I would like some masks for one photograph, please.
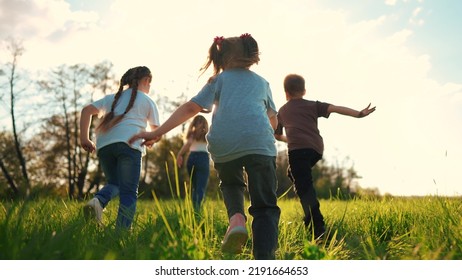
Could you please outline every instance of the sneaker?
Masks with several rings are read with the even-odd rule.
[[[308,223],[310,224],[306,225],[306,221],[305,224],[308,231],[309,232],[313,234],[313,238],[314,240],[318,240],[322,239],[327,235],[327,231],[325,226],[321,224],[322,225],[315,225],[313,229],[313,223]]]
[[[315,226],[314,233],[314,239],[316,240],[323,239],[327,234],[327,232],[324,226],[320,227],[316,228]]]
[[[102,224],[102,215],[103,209],[99,200],[95,197],[96,198],[91,199],[84,207],[83,209],[85,218],[87,219],[91,219],[95,218],[98,223],[98,224]]]
[[[242,248],[248,238],[248,233],[245,224],[245,217],[241,214],[236,214],[230,218],[230,225],[228,228],[222,243],[221,249],[223,253],[237,254],[242,253]]]

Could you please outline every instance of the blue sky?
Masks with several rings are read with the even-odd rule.
[[[382,194],[407,195],[461,195],[462,189],[458,175],[462,163],[462,86],[461,25],[462,1],[434,0],[355,0],[351,1],[331,0],[248,0],[220,1],[208,0],[186,1],[105,0],[101,1],[79,0],[40,0],[18,1],[0,0],[0,14],[0,40],[10,36],[22,38],[26,48],[20,66],[33,71],[47,70],[62,64],[86,63],[92,64],[105,60],[111,61],[118,76],[134,65],[148,65],[153,73],[152,95],[164,95],[174,98],[183,93],[191,97],[201,88],[208,78],[208,73],[199,78],[199,70],[206,58],[208,48],[216,35],[235,36],[248,32],[257,39],[261,52],[261,62],[251,69],[267,79],[271,86],[276,106],[282,106],[285,101],[282,85],[283,78],[290,73],[302,74],[307,82],[307,98],[360,109],[371,102],[378,110],[367,118],[360,120],[337,115],[320,120],[319,124],[325,143],[324,157],[329,163],[352,165],[363,178],[358,182],[364,187],[377,187]],[[0,64],[7,60],[5,52],[0,50]],[[279,148],[285,149],[284,144],[278,143]]]

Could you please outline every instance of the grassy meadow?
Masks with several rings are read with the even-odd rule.
[[[207,199],[201,213],[194,213],[190,199],[139,201],[134,226],[130,232],[118,232],[114,230],[118,201],[111,202],[104,213],[105,226],[101,227],[92,222],[86,222],[81,209],[86,202],[42,198],[35,200],[19,202],[0,201],[0,259],[6,260],[29,259],[53,260],[114,259],[169,260],[176,259],[209,260],[252,260],[251,239],[247,242],[244,252],[238,255],[223,255],[220,250],[220,244],[227,227],[227,219],[223,202],[219,199]],[[315,242],[301,221],[303,211],[297,200],[282,198],[279,202],[282,212],[280,222],[279,248],[277,252],[277,259],[290,260],[308,259],[313,260],[433,260],[462,259],[462,198],[432,197],[413,198],[356,199],[348,201],[332,200],[321,200],[321,207],[330,231],[330,241]]]

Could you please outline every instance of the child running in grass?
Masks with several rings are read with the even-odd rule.
[[[306,92],[304,79],[301,75],[291,74],[285,77],[284,83],[284,87],[287,103],[280,108],[278,115],[278,126],[275,132],[275,138],[288,143],[288,152],[289,164],[288,175],[294,184],[296,192],[299,197],[305,216],[304,221],[306,226],[314,235],[315,240],[321,237],[326,233],[324,218],[320,210],[320,206],[313,183],[311,170],[314,166],[322,157],[324,147],[323,140],[319,132],[317,118],[322,117],[328,118],[331,113],[335,113],[360,118],[364,117],[375,111],[375,107],[370,108],[370,104],[365,109],[358,111],[345,107],[337,106],[327,103],[307,100],[303,98]],[[282,135],[284,127],[286,136]]]
[[[191,178],[192,198],[193,205],[196,211],[199,210],[205,195],[206,189],[208,182],[210,171],[210,158],[207,149],[206,135],[208,132],[208,123],[205,117],[201,115],[197,115],[190,124],[186,136],[186,141],[185,143],[178,153],[177,158],[177,164],[180,169],[183,165],[184,161],[183,155],[189,153],[187,161],[187,169]]]
[[[159,119],[157,106],[153,100],[148,96],[152,77],[151,71],[146,66],[139,66],[128,70],[121,78],[118,93],[107,95],[103,98],[85,106],[82,110],[80,124],[80,139],[82,148],[89,152],[97,151],[97,155],[108,183],[84,206],[84,213],[86,217],[92,216],[102,225],[102,212],[113,197],[119,195],[120,200],[116,225],[117,229],[129,229],[132,224],[136,209],[137,196],[141,167],[141,159],[145,152],[145,147],[141,145],[141,141],[135,141],[128,144],[128,140],[132,135],[141,131],[145,131],[148,124],[153,131],[159,124]],[[96,145],[89,139],[89,129],[93,115],[106,114],[96,129]],[[129,88],[124,89],[125,85]]]
[[[259,61],[259,51],[257,41],[247,32],[239,37],[216,37],[209,50],[208,60],[201,70],[205,71],[213,64],[214,74],[198,94],[175,111],[166,122],[153,132],[142,132],[133,136],[131,142],[141,138],[145,139],[145,144],[151,144],[158,140],[161,136],[205,109],[213,112],[212,122],[207,136],[208,148],[221,181],[220,185],[229,220],[229,225],[222,243],[222,251],[228,253],[240,253],[248,237],[244,207],[244,192],[247,186],[250,196],[249,212],[252,216],[253,254],[255,259],[274,259],[278,240],[278,226],[280,214],[276,194],[277,185],[276,174],[276,150],[274,133],[277,123],[276,111],[269,84],[264,78],[248,69]],[[247,172],[247,183],[243,173]]]

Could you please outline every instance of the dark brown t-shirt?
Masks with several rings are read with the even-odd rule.
[[[328,109],[329,103],[314,101],[303,99],[291,99],[278,110],[278,126],[275,132],[278,135],[282,135],[282,128],[284,128],[287,139],[288,147],[289,151],[299,149],[305,149],[309,148],[313,149],[322,155],[324,148],[323,140],[318,129],[318,118],[323,117],[328,118],[329,116]]]

